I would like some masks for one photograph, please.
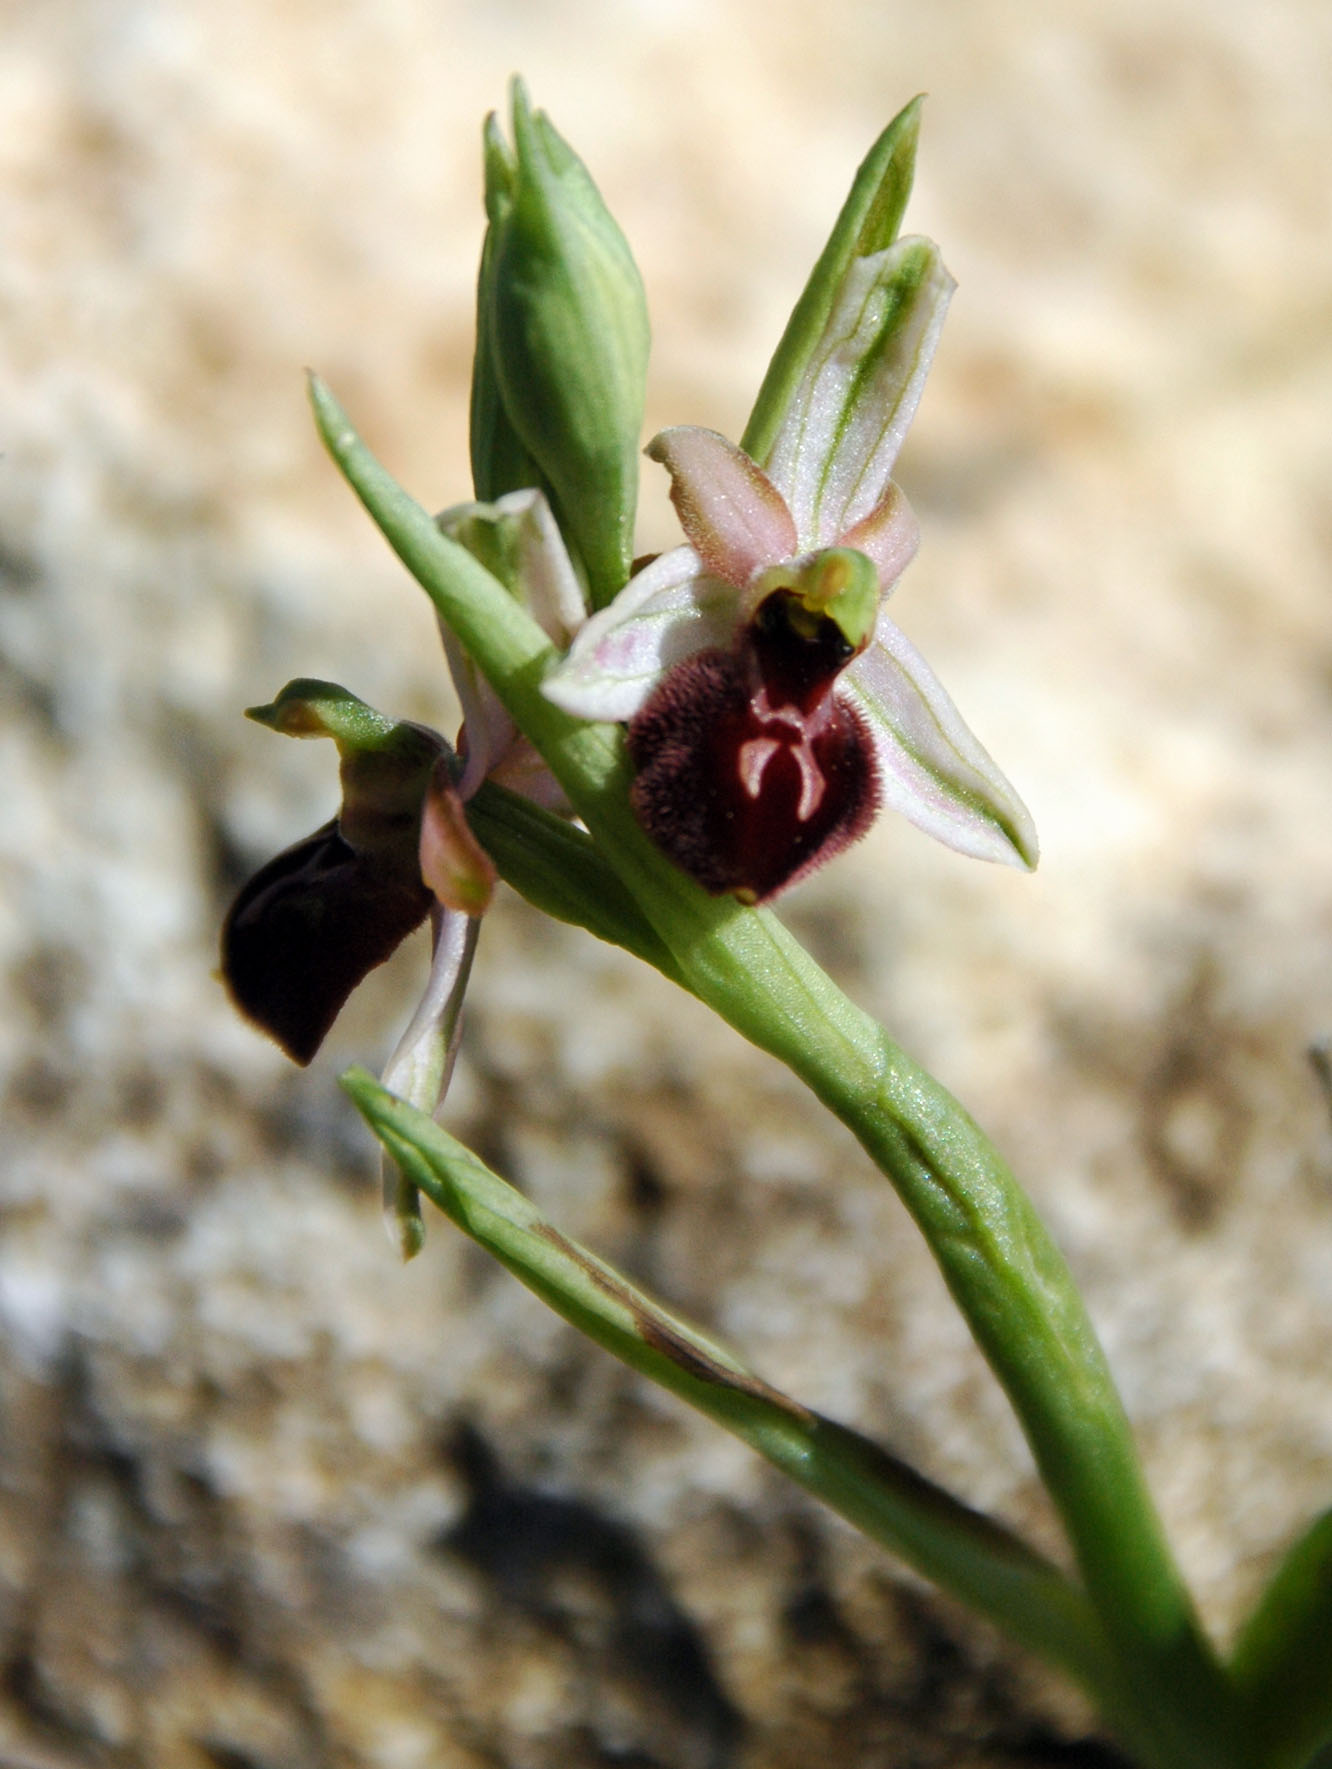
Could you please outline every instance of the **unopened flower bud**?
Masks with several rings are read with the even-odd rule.
[[[505,143],[492,117],[485,142],[486,202],[490,223],[481,268],[472,415],[472,452],[477,495],[487,500],[534,485],[546,490],[566,538],[583,566],[595,606],[605,605],[626,581],[631,567],[649,332],[643,288],[629,248],[584,166],[541,112],[532,113],[524,87],[513,87],[513,148]]]

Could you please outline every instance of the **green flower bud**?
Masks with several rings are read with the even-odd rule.
[[[626,581],[631,565],[649,332],[643,288],[629,248],[582,163],[541,112],[532,113],[524,87],[516,81],[512,92],[514,148],[507,146],[492,116],[485,133],[486,206],[490,222],[478,285],[478,334],[472,398],[472,457],[477,496],[488,501],[535,485],[546,492],[572,552],[586,574],[593,605],[605,605]]]
[[[498,227],[511,207],[514,164],[494,113],[486,121],[482,140],[488,225],[478,277],[475,350],[470,407],[470,450],[475,494],[481,501],[492,502],[511,491],[538,488],[550,496],[552,488],[518,436],[503,404],[491,341],[491,316],[495,303],[495,267]]]

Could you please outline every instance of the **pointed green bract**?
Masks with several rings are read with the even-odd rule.
[[[745,453],[765,467],[790,395],[803,376],[810,357],[824,331],[851,261],[880,252],[896,239],[912,186],[923,96],[917,96],[890,122],[863,161],[829,238],[794,309],[765,376],[741,444]]]
[[[1111,1676],[1100,1629],[1082,1594],[1053,1566],[1004,1528],[969,1508],[870,1442],[772,1389],[725,1348],[639,1289],[612,1267],[544,1221],[535,1207],[430,1118],[394,1098],[363,1071],[351,1070],[341,1082],[394,1162],[456,1224],[567,1320],[610,1352],[713,1418],[909,1564],[957,1594],[1104,1698]]]
[[[512,150],[491,118],[485,136],[486,204],[490,221],[478,284],[478,336],[472,400],[472,457],[477,496],[486,500],[535,485],[547,492],[572,551],[585,571],[594,605],[605,605],[627,579],[631,566],[649,333],[644,292],[630,250],[585,168],[542,113],[532,113],[524,87],[514,82]]]

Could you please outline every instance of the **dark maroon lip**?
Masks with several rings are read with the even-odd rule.
[[[291,1059],[303,1065],[311,1061],[352,990],[426,919],[433,897],[416,872],[386,855],[358,851],[341,835],[336,818],[267,863],[239,893],[224,923],[221,942],[222,974],[235,1004],[249,1019],[267,1032]]]
[[[872,740],[857,710],[836,693],[838,678],[856,653],[831,619],[793,624],[787,591],[768,597],[730,650],[706,649],[672,668],[628,728],[628,749],[637,772],[630,800],[647,834],[695,881],[714,895],[732,891],[751,903],[769,899],[862,836],[879,806],[879,785]]]

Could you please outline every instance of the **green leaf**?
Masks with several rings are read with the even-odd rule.
[[[913,181],[923,95],[915,97],[888,125],[863,161],[830,236],[795,307],[767,371],[741,443],[744,453],[765,466],[790,396],[803,377],[810,358],[824,332],[853,260],[882,250],[896,239]]]
[[[1302,1769],[1316,1748],[1332,1740],[1332,1512],[1322,1513],[1288,1550],[1241,1633],[1232,1657],[1232,1672],[1248,1712],[1259,1761],[1266,1769]]]
[[[1000,1525],[970,1509],[868,1440],[808,1410],[759,1379],[733,1354],[638,1289],[613,1268],[543,1220],[536,1208],[431,1119],[390,1095],[364,1071],[352,1070],[341,1081],[396,1164],[450,1218],[568,1321],[634,1369],[670,1390],[735,1434],[870,1536],[1099,1695],[1110,1677],[1099,1627],[1081,1594],[1058,1570]]]

